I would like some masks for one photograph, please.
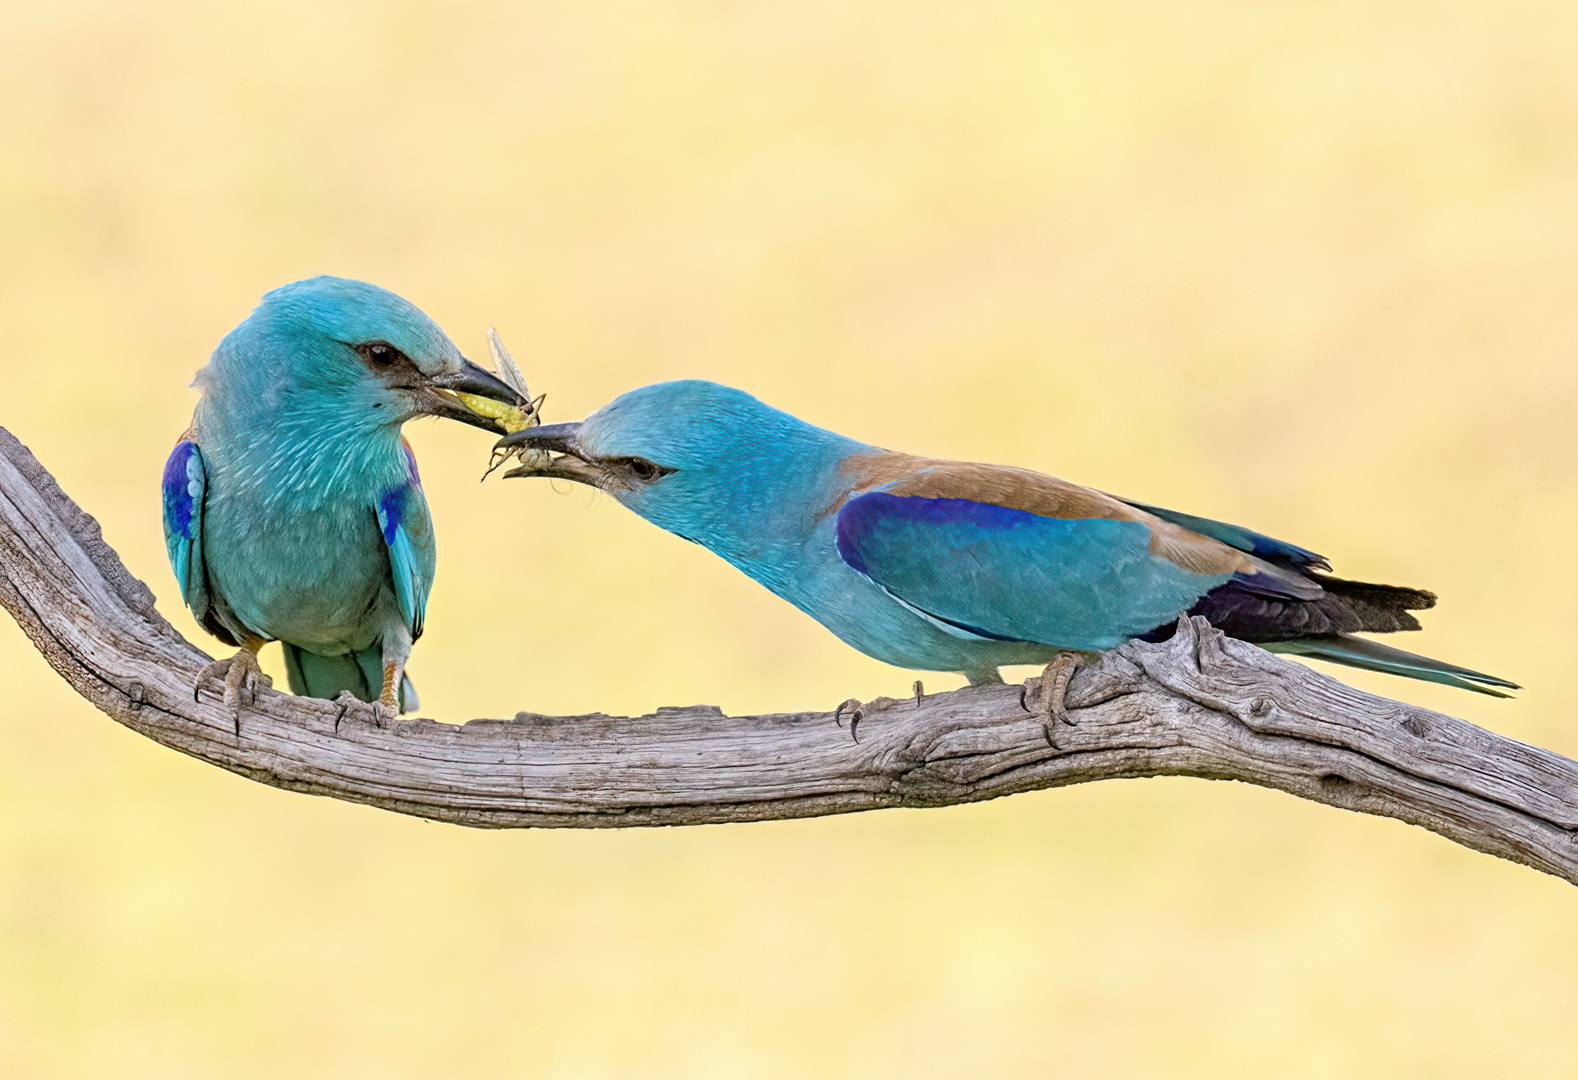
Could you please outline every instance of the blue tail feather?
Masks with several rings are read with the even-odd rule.
[[[1514,690],[1522,688],[1513,682],[1350,635],[1340,634],[1331,636],[1259,643],[1269,651],[1306,656],[1331,662],[1465,689],[1497,697],[1510,697],[1499,688]]]
[[[325,657],[282,641],[291,693],[331,700],[346,690],[364,702],[376,701],[382,692],[383,660],[381,647],[376,645],[359,653]],[[400,708],[402,712],[419,707],[418,697],[410,678],[405,677],[400,690]]]

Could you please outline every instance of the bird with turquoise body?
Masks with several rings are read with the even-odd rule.
[[[1001,665],[1046,664],[1041,686],[1045,713],[1068,720],[1062,697],[1079,659],[1137,639],[1164,640],[1183,614],[1202,616],[1231,636],[1275,650],[1502,696],[1516,684],[1356,636],[1419,628],[1412,611],[1434,606],[1429,591],[1337,579],[1321,555],[1242,527],[1113,496],[1028,469],[917,457],[880,448],[819,428],[761,402],[743,391],[704,381],[676,381],[627,392],[581,422],[525,429],[499,440],[498,451],[535,453],[506,476],[563,478],[599,488],[646,520],[714,552],[865,654],[903,668],[961,673],[973,684],[999,682]]]
[[[239,713],[243,698],[270,681],[258,666],[257,653],[268,640],[282,641],[290,687],[297,694],[332,699],[346,692],[392,715],[415,705],[415,693],[404,671],[413,643],[420,637],[436,564],[434,532],[412,449],[400,432],[405,421],[424,416],[447,417],[497,434],[514,429],[496,415],[527,407],[526,396],[464,357],[432,319],[397,295],[365,282],[322,276],[275,288],[220,343],[193,383],[202,392],[190,426],[168,459],[163,479],[163,522],[169,558],[186,604],[204,628],[239,652],[204,669],[193,693],[210,677],[224,677],[226,702]]]

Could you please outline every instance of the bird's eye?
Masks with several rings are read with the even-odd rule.
[[[645,483],[650,483],[671,472],[644,458],[634,457],[626,460],[625,465],[635,478]]]
[[[404,355],[400,350],[385,342],[371,342],[355,346],[356,350],[370,366],[379,369],[386,369],[401,361],[406,359]]]

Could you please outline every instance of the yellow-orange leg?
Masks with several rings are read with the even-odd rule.
[[[397,661],[387,660],[383,667],[383,685],[381,694],[377,704],[389,713],[390,717],[397,716],[400,712],[400,688],[404,676],[403,665]]]

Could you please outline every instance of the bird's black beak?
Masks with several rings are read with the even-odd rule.
[[[555,454],[567,454],[581,458],[577,440],[581,426],[579,422],[537,426],[507,435],[495,444],[494,451],[507,453],[519,450],[537,450]]]
[[[566,479],[596,487],[603,487],[604,471],[595,461],[589,459],[579,445],[580,422],[533,427],[507,435],[495,444],[494,452],[506,456],[519,453],[523,464],[503,474],[507,477],[538,477]]]
[[[426,380],[421,397],[421,413],[455,420],[496,433],[506,430],[500,418],[512,410],[526,410],[530,404],[523,397],[496,376],[464,358],[459,372],[439,375]],[[468,395],[481,401],[474,405],[455,395]],[[495,409],[486,407],[483,402],[497,403],[502,407]]]

